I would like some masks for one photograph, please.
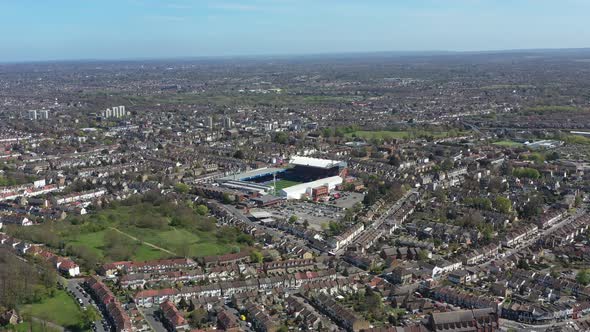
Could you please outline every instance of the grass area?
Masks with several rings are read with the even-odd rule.
[[[381,131],[369,131],[359,130],[351,133],[347,133],[345,136],[349,138],[361,138],[366,140],[377,139],[403,139],[424,138],[431,137],[435,139],[460,136],[468,134],[468,132],[450,131],[444,131],[436,132],[420,130],[414,131],[389,131],[385,130]]]
[[[505,147],[511,147],[509,148],[518,147],[522,147],[523,145],[522,143],[506,140],[502,140],[504,141],[499,141],[492,143],[495,145]]]
[[[24,314],[57,324],[58,325],[66,327],[77,327],[83,324],[83,319],[81,310],[77,303],[63,290],[57,290],[54,297],[46,299],[39,303],[24,306],[21,310]]]
[[[15,237],[37,243],[42,243],[57,249],[65,247],[68,255],[75,257],[85,271],[92,271],[99,263],[124,260],[142,261],[174,257],[196,257],[228,253],[245,249],[254,243],[253,238],[233,227],[218,227],[213,217],[199,214],[201,210],[190,202],[173,203],[160,196],[142,197],[135,197],[122,203],[118,203],[84,216],[76,216],[59,223],[46,223],[29,227],[25,230],[17,227],[7,227],[7,232]]]
[[[296,181],[286,180],[283,179],[281,180],[276,181],[275,185],[275,189],[277,192],[285,188],[291,187],[297,185],[301,183]]]
[[[163,230],[143,229],[135,227],[127,227],[120,230],[144,241],[174,252],[179,253],[185,250],[180,247],[186,246],[189,255],[195,257],[199,257],[226,253],[230,251],[226,244],[219,242],[214,232],[189,231],[181,228],[174,228],[167,230]],[[145,260],[161,258],[167,254],[150,247],[146,247],[153,252],[137,253],[135,254],[142,257],[137,260]],[[154,256],[152,259],[148,256]]]
[[[20,323],[13,327],[6,327],[7,331],[26,332],[59,332],[60,330],[52,328],[52,327],[44,325],[43,323],[36,321],[32,321],[30,322],[26,322]]]
[[[68,245],[84,245],[94,252],[100,257],[104,259],[105,257],[105,235],[108,230],[101,230],[101,231],[79,234],[68,236],[64,239]],[[133,253],[132,259],[140,261],[165,258],[171,256],[167,253],[140,243]],[[143,239],[141,240],[145,241],[147,240]]]

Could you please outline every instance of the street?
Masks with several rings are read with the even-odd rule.
[[[149,308],[142,307],[138,307],[138,309],[143,315],[151,329],[156,332],[167,332],[167,330],[160,319],[156,317],[156,313],[159,309],[159,305],[155,305]]]
[[[82,301],[81,308],[95,307],[98,312],[101,315],[102,319],[95,322],[96,332],[109,332],[109,330],[104,327],[101,321],[108,321],[108,319],[103,315],[102,311],[98,309],[97,305],[94,301],[91,296],[84,291],[81,286],[84,280],[85,279],[63,279],[63,283],[66,287],[68,292],[72,295],[77,303],[79,299]]]

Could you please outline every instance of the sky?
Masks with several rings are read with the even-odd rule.
[[[470,51],[549,48],[579,48],[590,47],[590,0],[119,0],[0,0],[0,60],[8,62],[84,59],[119,59],[257,55],[284,55],[389,51]]]

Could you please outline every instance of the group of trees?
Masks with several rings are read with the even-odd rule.
[[[33,303],[41,301],[45,298],[53,296],[56,290],[57,282],[57,275],[54,269],[47,264],[40,261],[37,265],[25,262],[21,260],[5,249],[0,249],[0,306],[7,308],[16,308],[23,304]]]
[[[513,175],[518,178],[537,179],[539,179],[541,176],[538,170],[531,168],[525,167],[521,167],[523,168],[517,168],[513,170]]]
[[[508,198],[501,196],[496,196],[493,200],[489,198],[485,197],[469,197],[464,199],[463,203],[467,206],[483,210],[492,211],[496,211],[502,213],[508,214],[512,212],[512,202]]]

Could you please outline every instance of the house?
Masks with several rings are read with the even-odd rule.
[[[10,310],[8,310],[0,315],[0,325],[14,325],[18,324],[21,320],[20,317],[14,309]]]
[[[180,313],[174,304],[168,300],[160,304],[160,309],[163,320],[167,329],[172,332],[189,330],[190,328],[188,322]]]
[[[357,332],[369,328],[370,326],[369,322],[359,317],[352,311],[344,307],[335,301],[332,297],[322,293],[312,295],[311,302],[317,309],[323,312],[348,331],[352,331]]]
[[[408,284],[412,279],[412,273],[408,270],[404,268],[400,267],[396,267],[387,277],[391,282],[398,284],[403,284],[401,285]]]
[[[499,331],[499,319],[495,310],[491,308],[486,308],[482,309],[478,309],[454,311],[450,312],[431,313],[428,318],[427,326],[432,332],[441,331],[450,332],[454,331],[461,332]]]
[[[58,260],[58,264],[56,265],[59,272],[66,275],[67,276],[71,277],[75,277],[80,275],[80,269],[78,265],[70,259],[66,258],[62,258]]]
[[[238,319],[234,314],[229,311],[225,310],[220,310],[217,314],[217,326],[219,330],[230,332],[237,332],[241,331]]]

